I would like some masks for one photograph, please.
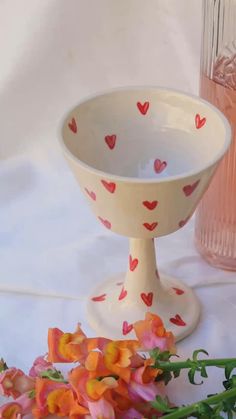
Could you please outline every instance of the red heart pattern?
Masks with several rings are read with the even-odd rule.
[[[114,135],[109,135],[105,136],[105,141],[108,146],[111,150],[114,149],[114,148],[116,144],[116,135],[112,134]]]
[[[153,299],[153,292],[149,292],[148,294],[144,293],[142,293],[140,294],[141,298],[145,304],[149,307],[153,306],[152,305]]]
[[[167,162],[166,161],[162,161],[159,159],[155,159],[154,164],[154,169],[157,174],[158,174],[162,173],[167,166]]]
[[[197,181],[190,185],[187,185],[183,187],[183,191],[186,196],[190,196],[194,191],[197,187],[200,181],[201,180],[197,180]]]
[[[150,105],[148,101],[147,101],[142,104],[141,102],[137,102],[137,106],[139,110],[142,115],[146,115],[147,112],[149,108],[149,104]]]
[[[130,254],[129,257],[129,265],[130,271],[132,271],[133,272],[136,268],[137,267],[139,262],[137,258],[133,259],[132,260],[132,256]]]
[[[197,129],[198,129],[202,128],[205,124],[206,123],[206,119],[205,117],[201,118],[199,114],[196,114],[195,119],[195,125]]]
[[[145,222],[144,224],[143,222],[143,225],[147,230],[152,231],[157,227],[158,223],[159,222],[154,222],[150,224],[150,223]]]
[[[127,289],[126,291],[124,287],[123,286],[118,299],[121,300],[123,300],[127,295]]]
[[[95,302],[100,302],[105,300],[106,298],[106,294],[104,294],[94,297],[92,297],[91,300]]]
[[[154,210],[158,204],[158,201],[143,201],[143,205],[149,210]]]
[[[68,126],[73,133],[77,133],[77,126],[75,118],[73,117],[69,123],[68,122]]]
[[[167,166],[167,162],[163,160],[163,161],[158,158],[154,160],[154,168],[155,172],[159,174],[163,172]],[[198,185],[200,181],[200,179],[193,183],[194,184],[184,185],[183,190],[184,194],[188,197],[194,192]],[[110,135],[106,135],[104,139],[107,145],[111,150],[115,148],[117,137],[115,134]],[[137,107],[142,115],[146,115],[150,106],[150,102],[146,101],[142,103],[137,101]],[[106,188],[109,193],[114,193],[116,189],[116,184],[113,182],[109,182],[105,180],[101,180],[102,185]],[[206,117],[202,117],[197,113],[195,117],[195,124],[197,129],[201,128],[205,125],[206,121]],[[141,203],[147,208],[147,209],[151,211],[155,209],[159,203],[157,200],[151,201],[146,200]],[[68,121],[68,126],[73,133],[77,133],[77,124],[74,116],[69,123]],[[152,231],[158,226],[158,222],[150,223],[146,222],[142,224],[147,230]],[[138,264],[138,259],[133,259],[130,255],[130,270],[134,271]],[[106,228],[111,229],[111,222],[99,216],[98,218]],[[86,188],[85,189],[86,192],[92,200],[96,201],[96,193]],[[179,222],[179,227],[182,227],[186,224],[190,217],[187,218]]]
[[[96,195],[93,191],[89,191],[86,187],[85,190],[86,192],[92,200],[96,201]]]
[[[172,288],[178,296],[179,295],[180,295],[184,294],[184,290],[174,287],[172,287]]]
[[[108,220],[104,219],[103,218],[99,216],[98,218],[107,229],[111,229],[111,224]]]
[[[133,324],[129,324],[127,323],[129,322],[125,321],[124,320],[122,329],[123,335],[126,335],[130,333],[133,329]]]
[[[177,326],[186,326],[186,324],[184,320],[183,320],[179,314],[176,314],[175,317],[170,318],[170,322],[176,325]]]
[[[101,180],[101,182],[106,189],[111,193],[114,193],[116,188],[116,184],[112,182],[109,182],[105,180]]]

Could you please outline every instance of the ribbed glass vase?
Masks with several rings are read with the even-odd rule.
[[[230,270],[236,270],[236,0],[203,0],[203,17],[202,40],[200,95],[220,109],[229,120],[233,129],[233,141],[229,151],[221,163],[213,180],[208,190],[204,196],[198,208],[196,215],[195,236],[197,249],[208,262],[215,266]]]

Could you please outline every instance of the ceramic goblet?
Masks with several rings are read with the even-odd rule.
[[[114,90],[92,97],[82,102],[69,113],[64,121],[62,131],[62,145],[67,160],[98,221],[106,228],[130,238],[130,247],[127,273],[108,278],[92,291],[88,304],[88,320],[98,334],[112,338],[133,337],[133,322],[144,318],[145,312],[149,311],[160,315],[164,321],[167,329],[172,330],[178,340],[191,333],[198,321],[200,310],[199,303],[192,289],[176,278],[158,273],[155,255],[154,238],[170,234],[185,225],[193,213],[197,204],[210,182],[218,163],[228,149],[231,138],[231,130],[225,117],[213,106],[197,97],[166,89],[145,87]]]

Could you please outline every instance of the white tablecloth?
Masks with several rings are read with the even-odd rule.
[[[127,269],[128,240],[107,231],[98,223],[90,212],[71,173],[64,160],[57,139],[57,131],[64,113],[86,95],[108,88],[127,85],[162,85],[196,93],[198,89],[201,7],[199,0],[85,0],[1,0],[0,5],[0,133],[0,315],[0,354],[8,363],[27,370],[36,356],[47,352],[47,327],[55,326],[71,332],[80,320],[88,334],[92,335],[86,320],[85,299],[93,286],[110,274]],[[202,304],[202,316],[199,326],[193,334],[177,345],[180,356],[190,356],[194,349],[204,347],[214,356],[235,356],[236,280],[236,275],[211,268],[198,255],[193,244],[193,220],[179,232],[156,241],[159,266],[165,272],[176,275],[195,287]],[[213,392],[220,388],[215,379],[220,372],[212,371],[205,387],[195,387],[183,382],[183,377],[179,378],[181,385],[171,383],[172,399],[181,403],[197,399],[205,392]],[[96,260],[103,260],[101,266],[96,267]]]

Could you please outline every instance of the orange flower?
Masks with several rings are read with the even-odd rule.
[[[47,399],[49,394],[50,393],[55,390],[63,388],[64,389],[68,389],[69,385],[61,382],[51,381],[53,380],[42,378],[38,378],[36,379],[35,390],[36,394],[35,397],[37,409],[36,407],[33,412],[34,413],[34,417],[39,418],[46,416],[49,414]]]
[[[149,358],[144,361],[144,365],[132,371],[132,380],[136,382],[137,383],[143,384],[147,384],[154,381],[156,377],[162,373],[162,370],[155,368],[152,367],[153,363],[153,360]]]
[[[111,399],[110,400],[111,404],[115,405],[117,410],[123,412],[131,407],[132,403],[129,396],[128,385],[122,379],[118,379],[117,381],[118,385],[113,391],[111,395]]]
[[[102,353],[97,351],[91,351],[86,358],[84,366],[90,374],[89,375],[91,378],[101,376],[106,376],[110,375],[110,371],[106,367],[104,361],[104,357]]]
[[[77,396],[77,400],[81,403],[87,397],[86,392],[86,384],[90,377],[90,373],[83,366],[79,366],[74,368],[73,368],[68,375],[68,379],[70,384],[75,392]]]
[[[58,414],[56,415],[61,416],[78,415],[84,415],[89,413],[88,409],[83,406],[79,405],[75,400],[75,395],[71,389],[60,388],[55,390],[54,390],[48,394],[47,399],[47,405],[49,413],[54,414]]]
[[[112,341],[107,344],[104,353],[104,363],[107,368],[111,373],[116,375],[124,380],[124,381],[129,382],[131,373],[131,358],[135,355],[135,351],[138,346],[138,341],[123,341]]]
[[[134,323],[134,330],[139,341],[141,347],[145,350],[153,349],[158,347],[162,351],[168,350],[173,353],[175,352],[174,339],[172,332],[167,332],[165,328],[161,319],[156,314],[146,313],[145,320],[137,321],[139,322]]]
[[[100,375],[95,372],[87,371],[83,366],[79,366],[74,368],[69,375],[69,381],[73,389],[76,393],[78,399],[81,404],[84,400],[88,401],[97,401],[104,398],[112,405],[122,406],[126,405],[130,406],[127,386],[124,381],[120,379],[116,379],[111,376],[107,376],[103,378],[98,376]],[[108,373],[111,375],[111,372]]]
[[[75,333],[64,333],[59,329],[55,328],[48,331],[48,346],[49,348],[48,361],[53,362],[74,362],[78,361],[83,364],[90,351],[97,349],[103,350],[104,347],[109,340],[104,338],[87,338],[81,329],[79,324]]]
[[[48,360],[50,362],[71,362],[78,361],[81,356],[81,347],[86,337],[79,325],[75,333],[63,333],[60,329],[56,328],[52,328],[48,330],[48,349],[49,347]]]
[[[86,384],[86,390],[87,394],[91,399],[95,400],[99,400],[104,394],[107,390],[111,390],[117,387],[118,385],[117,381],[115,378],[111,377],[106,377],[100,380],[96,379],[93,378],[88,380]]]

